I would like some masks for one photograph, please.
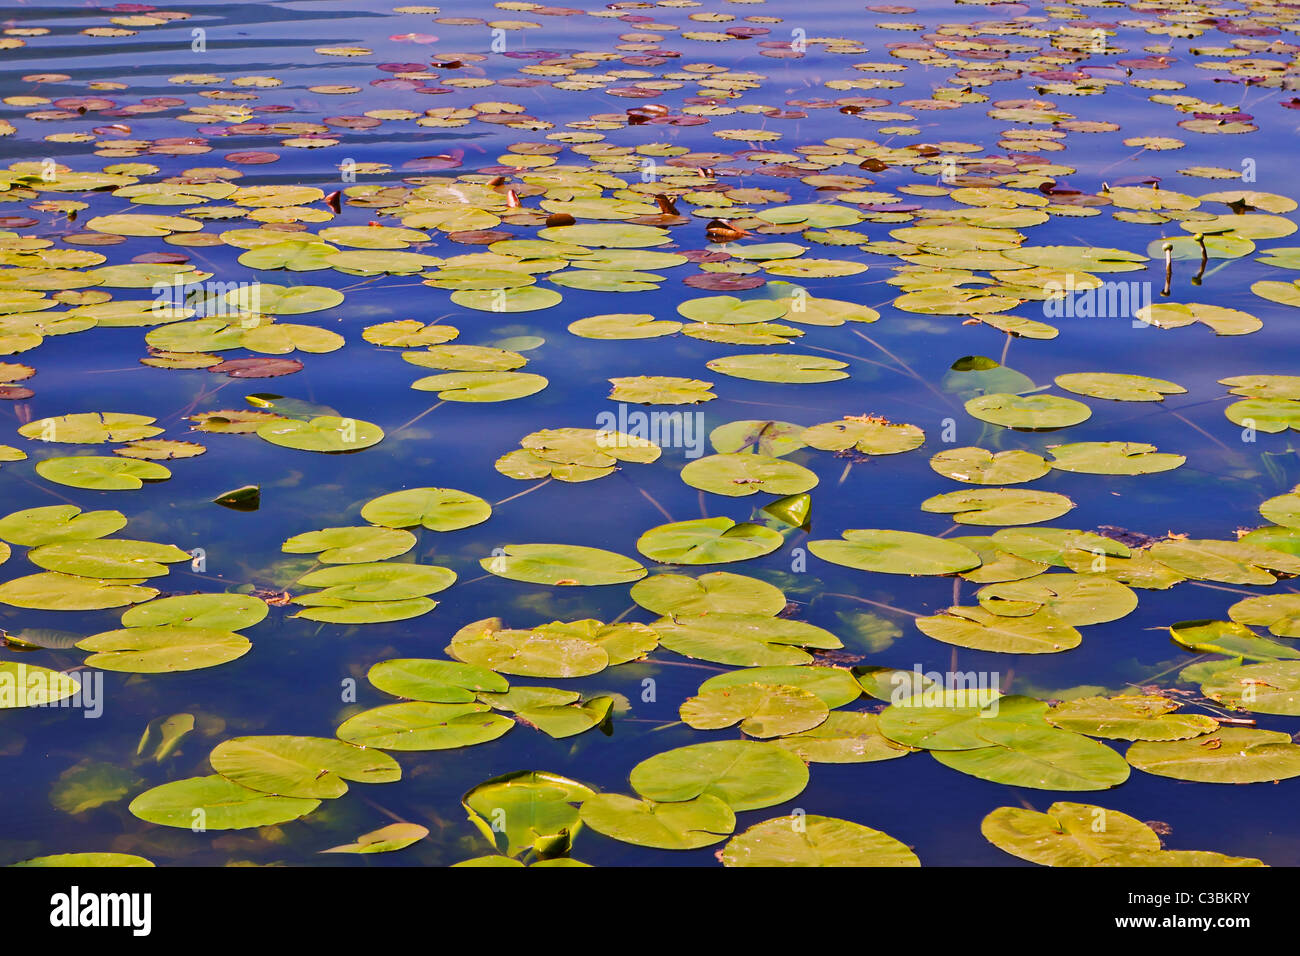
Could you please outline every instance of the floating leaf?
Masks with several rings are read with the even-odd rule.
[[[141,820],[161,825],[190,829],[199,821],[206,830],[245,829],[286,823],[309,814],[319,806],[320,800],[273,795],[251,790],[218,775],[194,777],[163,784],[136,797],[129,806],[130,812]]]
[[[838,867],[920,867],[920,861],[906,845],[882,832],[852,822],[824,816],[799,814],[764,821],[733,837],[721,852],[722,863],[728,867],[793,867],[797,866]]]
[[[209,756],[210,765],[223,777],[250,789],[290,797],[315,798],[337,798],[348,791],[347,782],[384,783],[401,779],[401,768],[388,754],[368,751],[334,739],[280,735],[232,738],[217,745]]]
[[[630,773],[632,788],[647,800],[672,803],[707,798],[719,799],[736,812],[763,808],[785,802],[803,791],[809,779],[807,768],[798,757],[770,743],[751,741],[721,741],[689,745],[660,753],[638,763]]]
[[[1224,727],[1212,734],[1180,741],[1138,742],[1130,746],[1125,757],[1133,767],[1155,775],[1205,783],[1241,784],[1274,781],[1300,776],[1300,747],[1293,743],[1287,734],[1266,730]]]

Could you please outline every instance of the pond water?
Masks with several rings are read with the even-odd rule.
[[[792,653],[814,666],[976,674],[1002,692],[1052,702],[1141,694],[1225,718],[1241,739],[1212,737],[1214,722],[1156,725],[1164,704],[1091,701],[1102,717],[1059,729],[1035,712],[1028,740],[996,745],[992,780],[948,766],[921,748],[894,760],[811,762],[806,786],[729,808],[714,784],[666,849],[605,798],[572,839],[571,858],[594,865],[716,865],[728,830],[699,822],[735,810],[734,833],[768,820],[831,817],[885,832],[927,865],[1029,865],[980,833],[998,807],[1046,809],[1057,800],[1161,822],[1165,848],[1300,863],[1292,811],[1300,765],[1285,737],[1296,731],[1300,599],[1284,597],[1258,620],[1228,609],[1254,595],[1292,595],[1300,568],[1300,506],[1259,507],[1300,483],[1294,228],[1300,4],[920,3],[868,7],[829,0],[540,6],[446,3],[430,8],[362,1],[111,6],[6,3],[0,44],[0,513],[67,505],[120,513],[112,538],[173,544],[169,572],[141,584],[165,595],[233,591],[271,599],[264,620],[243,628],[248,652],[199,667],[174,628],[141,660],[101,651],[97,662],[76,644],[120,624],[125,606],[96,607],[127,565],[66,543],[31,556],[22,531],[0,569],[0,676],[44,667],[102,688],[95,719],[85,707],[7,707],[0,716],[1,863],[74,852],[131,853],[159,864],[445,865],[494,853],[460,799],[477,784],[514,771],[547,771],[610,795],[635,795],[628,775],[639,762],[694,743],[767,739],[741,733],[742,694],[706,694],[696,709],[734,712],[727,727],[696,729],[680,720],[705,679],[736,669],[728,654],[791,655],[737,634],[774,634],[777,620],[811,624],[843,645]],[[448,659],[461,627],[499,617],[506,628],[532,629],[556,620],[653,624],[661,615],[633,601],[628,584],[556,584],[610,571],[621,559],[601,554],[580,569],[521,581],[511,545],[594,547],[632,561],[649,573],[757,578],[792,603],[776,617],[736,605],[711,639],[678,610],[662,646],[583,676],[542,676],[481,648],[460,660],[497,667],[513,687],[554,687],[582,694],[590,730],[558,738],[519,720],[500,738],[446,749],[393,750],[402,777],[291,812],[291,798],[244,791],[254,809],[229,830],[216,800],[160,787],[213,773],[208,754],[226,740],[279,734],[331,739],[345,719],[400,700],[366,680],[380,661]],[[371,527],[360,509],[379,495],[411,488],[454,488],[492,504],[491,517],[444,532],[413,524],[414,543],[376,559],[449,568],[458,578],[416,616],[372,623],[310,621],[298,579],[324,564],[281,545],[320,528]],[[1123,573],[1087,538],[1056,539],[1056,561],[998,576],[987,542],[977,561],[922,574],[914,564],[942,546],[912,538],[890,571],[836,564],[816,554],[851,529],[890,529],[951,540],[1009,527],[1134,532],[1127,545],[1165,549],[1162,587],[1072,590]],[[661,440],[655,461],[625,461],[602,477],[520,451],[514,478],[495,467],[540,429],[601,429]],[[937,472],[937,454],[974,448],[1039,456],[1064,443],[1141,443],[1186,460],[1169,470],[1141,473],[1144,450],[1084,445],[1081,471],[1030,465],[1017,481],[979,484]],[[658,560],[642,534],[667,523],[721,516],[768,527],[762,554],[713,564]],[[783,462],[704,457],[734,450],[722,425],[849,422],[777,450]],[[200,302],[210,324],[151,309],[172,275],[197,272],[260,313]],[[104,490],[57,459],[153,455],[171,473],[142,487]],[[653,337],[601,337],[574,322],[603,314],[715,320]],[[953,514],[921,509],[934,496],[999,488],[992,523],[954,523]],[[799,677],[760,675],[770,720],[818,710]],[[429,834],[396,853],[320,854],[397,821]],[[978,608],[984,582],[1025,577],[983,625],[954,630],[948,607]],[[610,378],[673,377],[712,383],[708,396],[611,392]],[[798,374],[778,360],[743,379],[718,359],[786,354],[834,364],[830,374]],[[468,372],[467,382],[530,393],[451,395],[410,386],[428,376]],[[1015,396],[1048,396],[1072,425],[1034,430]],[[1107,376],[1055,383],[1073,372],[1144,376],[1177,384],[1158,402]],[[324,452],[286,446],[276,427],[317,418]],[[787,495],[809,494],[803,529],[761,510]],[[637,435],[635,413],[679,413],[682,433]],[[431,333],[403,348],[402,320],[458,329],[456,350]],[[60,416],[102,412],[150,417],[118,432]],[[539,668],[591,653],[591,642],[549,642]],[[1001,620],[1041,651],[1043,632],[1057,653],[996,648]],[[245,485],[261,488],[256,510],[223,507],[213,499]],[[904,446],[847,452],[827,445],[827,432]],[[242,434],[202,416],[261,411]],[[880,712],[890,694],[863,695],[833,711]],[[161,718],[194,728],[158,752]],[[21,582],[50,570],[67,576],[37,596]],[[695,796],[680,766],[657,785]],[[487,244],[512,239],[553,240],[547,251]],[[917,620],[938,620],[950,640],[927,636]],[[1282,526],[1239,547],[1239,530]]]

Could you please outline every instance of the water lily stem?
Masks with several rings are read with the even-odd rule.
[[[395,429],[393,434],[400,432],[412,425],[445,403],[444,399],[431,406],[407,422]]]
[[[494,503],[493,506],[494,508],[519,498],[543,487],[553,481],[553,478],[548,478],[540,482],[523,491]]]

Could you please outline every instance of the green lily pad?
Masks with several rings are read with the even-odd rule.
[[[394,659],[380,662],[372,666],[367,675],[370,682],[379,689],[399,697],[438,703],[469,703],[475,701],[477,693],[484,691],[502,693],[510,688],[504,677],[489,669],[459,662],[430,659]]]
[[[911,748],[888,739],[880,731],[876,714],[832,711],[824,722],[811,730],[782,737],[773,743],[794,753],[806,762],[817,763],[864,763],[899,758],[912,752]]]
[[[632,845],[671,850],[689,850],[711,845],[726,839],[734,830],[735,816],[732,808],[716,797],[707,795],[675,802],[658,803],[617,794],[596,794],[582,802],[581,822],[601,834]]]
[[[809,780],[808,769],[797,756],[771,743],[733,740],[688,745],[660,753],[638,763],[630,773],[631,785],[636,792],[648,800],[672,803],[710,797],[719,799],[736,812],[777,805],[793,798],[803,791]]]
[[[434,531],[452,531],[476,525],[486,520],[491,515],[491,506],[481,498],[455,489],[425,487],[402,490],[374,498],[362,508],[361,515],[366,521],[389,528],[407,528],[419,525]]]
[[[129,806],[130,813],[150,823],[187,829],[201,825],[204,830],[220,830],[243,829],[286,823],[309,814],[319,806],[320,800],[287,797],[262,793],[241,786],[218,775],[176,780],[154,788],[136,797]]]
[[[1300,594],[1288,594],[1264,595],[1242,599],[1228,609],[1228,614],[1232,621],[1245,625],[1265,627],[1276,636],[1287,638],[1300,638]]]
[[[35,565],[49,571],[103,579],[128,578],[137,579],[168,574],[167,564],[191,560],[191,554],[172,545],[122,539],[98,539],[87,541],[64,541],[47,544],[29,550],[27,557]]]
[[[701,694],[753,683],[790,685],[810,692],[820,698],[831,709],[842,706],[855,700],[861,695],[862,689],[850,671],[835,667],[811,666],[770,666],[749,668],[718,674],[701,684],[699,690]]]
[[[982,607],[951,607],[943,614],[915,619],[917,628],[930,637],[948,644],[992,652],[1030,654],[1056,653],[1072,649],[1081,643],[1081,634],[1051,611],[1041,610],[1024,616],[1012,617],[995,614]]]
[[[824,629],[803,622],[755,614],[713,612],[703,615],[662,618],[652,625],[663,647],[690,658],[743,667],[760,667],[809,664],[814,658],[801,648],[837,649],[843,646],[839,639]]]
[[[1218,723],[1211,717],[1200,714],[1175,714],[1181,703],[1159,696],[1080,697],[1060,704],[1047,711],[1046,718],[1053,726],[1089,736],[1123,740],[1180,740],[1211,733],[1218,729]]]
[[[158,598],[131,608],[122,615],[121,623],[125,627],[174,625],[207,629],[234,631],[255,625],[268,615],[268,607],[264,601],[250,595],[226,593],[208,593]]]
[[[815,540],[808,543],[809,550],[822,560],[861,570],[910,575],[935,574],[950,574],[973,569],[981,563],[978,554],[963,545],[931,536],[912,532],[875,529],[851,529],[843,532],[844,540]]]
[[[23,608],[43,610],[91,610],[121,607],[150,600],[159,593],[156,589],[140,585],[140,581],[100,580],[52,572],[45,572],[12,579],[0,585],[0,603]]]
[[[273,315],[309,313],[326,310],[344,302],[344,293],[323,286],[285,286],[268,283],[252,283],[227,292],[223,300],[229,305],[247,312]]]
[[[397,851],[405,848],[429,836],[429,830],[421,825],[409,823],[395,823],[359,836],[353,843],[333,847],[320,852],[325,853],[349,853],[366,854]]]
[[[939,762],[960,772],[998,783],[1034,789],[1076,791],[1104,790],[1123,783],[1129,775],[1129,766],[1116,751],[1085,736],[1053,728],[993,721],[975,730],[976,734],[991,746],[959,751],[932,751],[932,756]]]
[[[84,512],[75,505],[52,505],[13,512],[0,519],[0,538],[13,544],[32,547],[63,541],[89,540],[106,537],[125,527],[127,519],[121,512],[107,510]]]
[[[124,628],[92,635],[78,642],[76,647],[93,653],[86,660],[87,666],[130,673],[166,673],[201,669],[227,663],[241,657],[251,649],[251,642],[238,633],[218,629],[170,625],[160,626],[149,625]]]
[[[347,782],[386,783],[401,779],[401,769],[395,760],[386,754],[353,746],[335,739],[281,735],[240,737],[229,739],[217,745],[209,756],[210,765],[223,777],[250,789],[290,797],[313,798],[337,798],[348,791]]]
[[[256,432],[259,437],[278,446],[313,452],[334,453],[357,451],[378,444],[384,437],[384,432],[379,426],[361,420],[328,415],[315,417],[308,421],[289,419],[278,419],[265,422],[257,427]]]
[[[511,719],[492,713],[487,705],[475,703],[435,703],[414,701],[379,706],[352,716],[338,728],[337,736],[342,740],[360,747],[402,751],[422,751],[452,749],[484,743],[497,739],[516,725]]]
[[[368,562],[357,564],[343,564],[311,571],[298,580],[299,585],[324,589],[298,601],[316,606],[328,606],[336,602],[396,602],[412,600],[445,590],[456,581],[455,573],[444,567],[406,563]]]
[[[1178,539],[1157,542],[1148,550],[1151,557],[1188,578],[1240,585],[1271,585],[1276,579],[1270,571],[1300,575],[1300,557],[1240,541],[1221,541],[1210,539]]]
[[[1020,396],[1002,393],[979,396],[971,399],[965,403],[966,411],[977,419],[1006,427],[1027,430],[1046,430],[1062,428],[1081,423],[1091,417],[1091,410],[1085,405],[1072,399],[1047,395]]]
[[[932,496],[920,505],[923,511],[954,515],[953,520],[959,524],[982,525],[1030,524],[1061,517],[1076,506],[1068,497],[1057,493],[1020,489],[992,488],[963,490]]]
[[[1186,462],[1185,456],[1171,453],[1158,453],[1154,445],[1136,442],[1106,441],[1102,442],[1083,442],[1048,446],[1052,456],[1051,467],[1058,470],[1089,474],[1120,475],[1135,475],[1159,473],[1177,468]]]
[[[604,314],[576,320],[567,327],[572,334],[585,338],[611,340],[622,340],[652,338],[675,334],[682,330],[682,323],[668,320],[659,320],[649,314]]]
[[[999,615],[1012,617],[1032,615],[1045,609],[1066,623],[1076,627],[1113,621],[1124,617],[1138,607],[1138,596],[1125,585],[1107,577],[1052,573],[1016,581],[990,584],[976,594],[982,607]]]
[[[661,616],[695,616],[712,612],[775,615],[784,609],[787,602],[782,590],[758,579],[723,571],[705,573],[695,578],[677,574],[657,574],[643,579],[632,586],[631,597],[637,604]]]
[[[495,371],[465,372],[461,371],[423,377],[412,383],[411,387],[416,390],[436,392],[440,400],[475,403],[508,401],[532,395],[545,389],[549,383],[545,377],[530,373]]]
[[[848,367],[847,363],[832,359],[808,355],[782,354],[752,354],[726,357],[711,360],[705,364],[710,370],[738,378],[754,381],[777,383],[819,383],[835,381],[848,378],[849,374],[841,370]]]
[[[337,527],[308,532],[291,537],[284,542],[281,551],[293,554],[318,554],[318,561],[329,564],[354,564],[380,561],[406,553],[416,544],[415,535],[403,530],[374,527]]]
[[[635,376],[609,379],[613,387],[608,397],[615,401],[636,404],[668,404],[673,405],[694,404],[711,400],[718,397],[710,391],[712,383],[699,380],[665,376]]]
[[[1300,660],[1300,651],[1291,645],[1273,641],[1255,634],[1250,628],[1235,622],[1208,620],[1182,621],[1170,626],[1169,630],[1174,642],[1187,649],[1199,653],[1212,653],[1236,656],[1255,661]]]
[[[1292,662],[1269,661],[1261,663],[1226,668],[1216,672],[1201,684],[1204,696],[1233,708],[1240,708],[1249,712],[1289,716],[1300,716],[1300,663]]]
[[[687,699],[680,707],[681,718],[687,725],[699,730],[716,730],[739,724],[742,732],[752,737],[769,738],[809,730],[825,721],[830,709],[817,695],[796,686],[771,683],[747,683],[702,690],[698,696]]]
[[[979,447],[966,447],[939,452],[930,459],[930,467],[939,474],[970,484],[987,485],[1011,484],[1034,480],[1047,474],[1051,469],[1042,457],[1027,451],[1011,450],[994,453]]]
[[[804,430],[798,438],[802,443],[821,450],[840,451],[852,450],[866,455],[889,455],[910,451],[924,443],[925,436],[922,430],[913,425],[861,418],[847,418],[838,422],[830,422],[812,426]]]
[[[849,821],[829,817],[799,813],[762,822],[733,837],[721,852],[721,860],[726,867],[920,867],[920,861],[907,845],[884,833]]]
[[[661,563],[698,565],[746,560],[771,553],[781,546],[784,540],[779,533],[760,525],[748,523],[738,524],[725,516],[675,522],[651,528],[637,540],[637,550],[650,559]]]
[[[515,544],[502,547],[503,554],[481,559],[479,563],[483,569],[500,577],[528,583],[552,585],[584,585],[591,586],[628,583],[639,580],[647,574],[645,568],[633,559],[603,549],[561,544]]]
[[[981,823],[981,832],[989,842],[1013,856],[1045,866],[1072,867],[1096,866],[1107,858],[1137,852],[1155,853],[1161,850],[1160,838],[1149,826],[1122,812],[1089,805],[1067,802],[1056,802],[1043,813],[1018,807],[1001,807],[988,814]]]
[[[504,854],[515,855],[531,850],[542,855],[567,852],[573,837],[580,829],[580,803],[596,795],[591,789],[576,781],[558,774],[542,771],[519,771],[493,778],[478,785],[465,794],[461,801],[471,821],[488,841]]]
[[[48,442],[93,444],[109,442],[124,442],[154,437],[162,433],[163,429],[153,425],[155,418],[135,414],[91,412],[72,414],[35,420],[18,427],[18,433],[30,439]]]
[[[1154,775],[1204,783],[1241,784],[1275,781],[1300,776],[1300,749],[1287,734],[1268,730],[1225,727],[1212,734],[1180,741],[1134,743],[1127,751],[1126,758],[1133,767]]]
[[[141,488],[145,481],[162,481],[171,477],[171,470],[155,462],[107,456],[48,457],[35,466],[36,473],[47,480],[67,486],[93,490],[132,490]]]
[[[18,708],[47,705],[72,696],[81,689],[81,684],[71,675],[23,662],[0,661],[0,709]]]
[[[1187,389],[1170,381],[1138,375],[1100,372],[1073,373],[1056,376],[1055,383],[1065,390],[1090,397],[1122,401],[1163,401],[1167,394],[1185,394]]]
[[[718,454],[696,459],[688,463],[680,473],[683,481],[691,487],[730,497],[742,497],[761,492],[783,495],[799,494],[816,486],[819,478],[809,470],[788,460],[755,454]]]

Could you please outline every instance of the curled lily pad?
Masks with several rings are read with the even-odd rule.
[[[490,779],[471,789],[461,800],[472,824],[500,851],[512,855],[531,850],[543,856],[567,852],[574,836],[581,828],[579,809],[582,802],[595,796],[594,792],[583,784],[558,774],[542,771],[519,771]]]
[[[1244,625],[1234,622],[1207,620],[1193,620],[1180,622],[1170,626],[1169,630],[1174,642],[1187,649],[1200,653],[1212,653],[1236,656],[1255,661],[1288,660],[1300,660],[1300,650],[1291,645],[1261,637]]]
[[[136,797],[129,806],[130,813],[141,819],[160,825],[190,829],[200,824],[204,830],[244,829],[280,824],[301,818],[315,810],[321,802],[317,799],[282,796],[264,793],[244,787],[219,775],[187,778],[160,785]]]
[[[799,813],[762,822],[733,837],[720,854],[725,867],[833,866],[838,867],[920,867],[920,861],[906,845],[885,833],[846,820]]]
[[[9,865],[16,867],[94,868],[119,867],[153,867],[154,863],[138,855],[107,852],[85,852],[47,855],[26,860]]]
[[[359,836],[353,843],[330,848],[320,852],[327,853],[351,853],[366,854],[397,851],[412,845],[428,836],[430,830],[418,824],[406,823],[395,823]]]

